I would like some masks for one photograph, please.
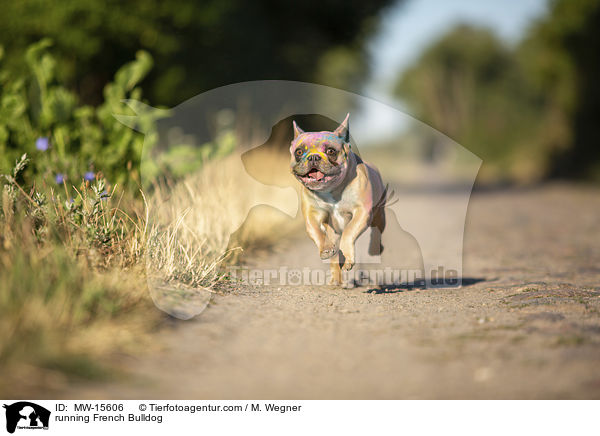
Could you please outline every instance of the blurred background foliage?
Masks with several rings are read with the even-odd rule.
[[[360,92],[370,75],[369,45],[389,7],[405,1],[379,0],[371,2],[326,0],[288,5],[270,0],[249,3],[238,0],[196,2],[185,0],[115,2],[94,0],[53,3],[39,0],[0,1],[0,47],[0,170],[6,173],[25,151],[31,156],[30,167],[22,174],[49,182],[65,177],[71,181],[101,172],[110,182],[138,186],[142,135],[117,122],[111,114],[133,114],[120,100],[126,98],[142,100],[153,106],[172,106],[214,87],[247,80],[278,79],[307,81]],[[399,71],[391,93],[406,105],[409,112],[480,156],[484,162],[479,181],[528,183],[560,177],[600,181],[600,150],[596,125],[599,109],[600,2],[596,0],[550,0],[546,14],[531,24],[518,44],[508,44],[486,27],[458,25],[424,50],[409,69]],[[218,155],[218,143],[192,150],[183,144],[153,165],[178,177],[207,157]],[[421,137],[426,157],[435,157],[435,142]],[[233,142],[228,138],[222,142],[230,150]]]
[[[557,0],[550,3],[549,12],[531,26],[523,39],[514,47],[507,46],[488,29],[464,25],[456,27],[425,49],[416,62],[398,77],[394,91],[396,96],[405,101],[416,116],[483,158],[481,181],[500,181],[535,182],[554,177],[600,180],[600,149],[597,123],[600,112],[600,2],[593,0]]]
[[[376,30],[378,13],[394,0],[346,1],[328,0],[289,3],[270,0],[251,2],[240,0],[216,0],[200,1],[178,0],[132,0],[128,1],[98,0],[51,2],[40,0],[0,0],[3,18],[0,22],[0,45],[4,46],[9,67],[19,72],[26,69],[21,55],[29,45],[46,36],[54,41],[58,78],[70,89],[76,92],[84,103],[99,104],[102,100],[102,90],[118,68],[133,58],[139,49],[152,53],[156,65],[143,83],[145,94],[153,104],[173,106],[193,96],[219,86],[248,80],[279,79],[310,81],[357,90],[366,73],[368,62],[365,55],[365,40]]]
[[[246,2],[237,0],[195,2],[184,0],[119,2],[100,0],[53,2],[34,0],[14,1],[0,0],[3,17],[0,24],[0,173],[7,173],[24,152],[31,157],[23,177],[41,182],[76,185],[87,175],[101,173],[112,184],[138,185],[140,159],[144,137],[117,121],[111,114],[134,115],[121,99],[143,100],[156,107],[172,106],[203,92],[222,85],[256,79],[281,79],[309,81],[358,91],[368,73],[367,38],[376,30],[380,12],[394,0],[301,2],[291,6],[275,1]],[[224,132],[216,143],[200,147],[175,146],[159,160],[148,162],[147,174],[163,172],[179,177],[205,159],[232,149],[232,140]],[[138,120],[137,129],[148,131]]]

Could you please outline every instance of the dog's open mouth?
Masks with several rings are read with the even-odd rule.
[[[331,175],[327,175],[323,173],[316,168],[312,168],[310,171],[303,176],[298,177],[305,183],[310,183],[310,184],[326,182],[332,179],[334,177]]]

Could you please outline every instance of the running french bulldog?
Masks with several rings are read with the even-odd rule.
[[[291,144],[291,171],[302,185],[302,209],[307,232],[318,248],[321,259],[331,259],[330,263],[331,273],[330,284],[341,284],[341,270],[349,271],[355,264],[355,241],[368,227],[372,227],[369,249],[369,254],[378,255],[382,252],[381,235],[385,227],[385,203],[387,193],[378,170],[372,165],[365,162],[351,150],[348,122],[349,114],[335,131],[305,132],[293,121],[294,138]]]

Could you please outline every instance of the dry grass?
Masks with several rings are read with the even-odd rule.
[[[163,316],[155,308],[146,290],[143,270],[121,255],[140,245],[139,235],[124,237],[126,231],[116,233],[112,244],[106,247],[83,244],[88,237],[86,227],[72,227],[65,235],[60,219],[45,225],[46,239],[40,242],[28,217],[16,216],[8,232],[5,224],[0,256],[0,366],[4,373],[12,376],[0,380],[0,392],[6,397],[22,397],[42,386],[48,387],[49,379],[66,381],[66,377],[78,377],[93,378],[107,375],[108,356],[117,351],[138,351],[149,343],[148,334],[159,325]],[[56,233],[65,237],[64,242],[56,238]],[[108,215],[111,207],[106,206]]]
[[[250,250],[276,244],[286,231],[297,225],[290,217],[275,208],[256,207],[247,221],[246,219],[251,209],[264,203],[271,203],[290,214],[296,214],[297,196],[292,189],[283,190],[263,184],[253,179],[244,169],[239,154],[234,154],[225,158],[211,162],[199,172],[174,185],[157,187],[149,201],[149,219],[150,225],[147,255],[148,274],[166,282],[181,282],[193,286],[210,287],[223,278],[220,266],[238,261],[241,250]],[[261,158],[261,163],[266,169],[288,164],[285,156],[273,154]]]

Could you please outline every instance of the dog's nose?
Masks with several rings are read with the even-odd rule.
[[[321,156],[318,154],[313,154],[309,155],[308,158],[307,158],[309,162],[319,162],[317,161],[321,160]]]

